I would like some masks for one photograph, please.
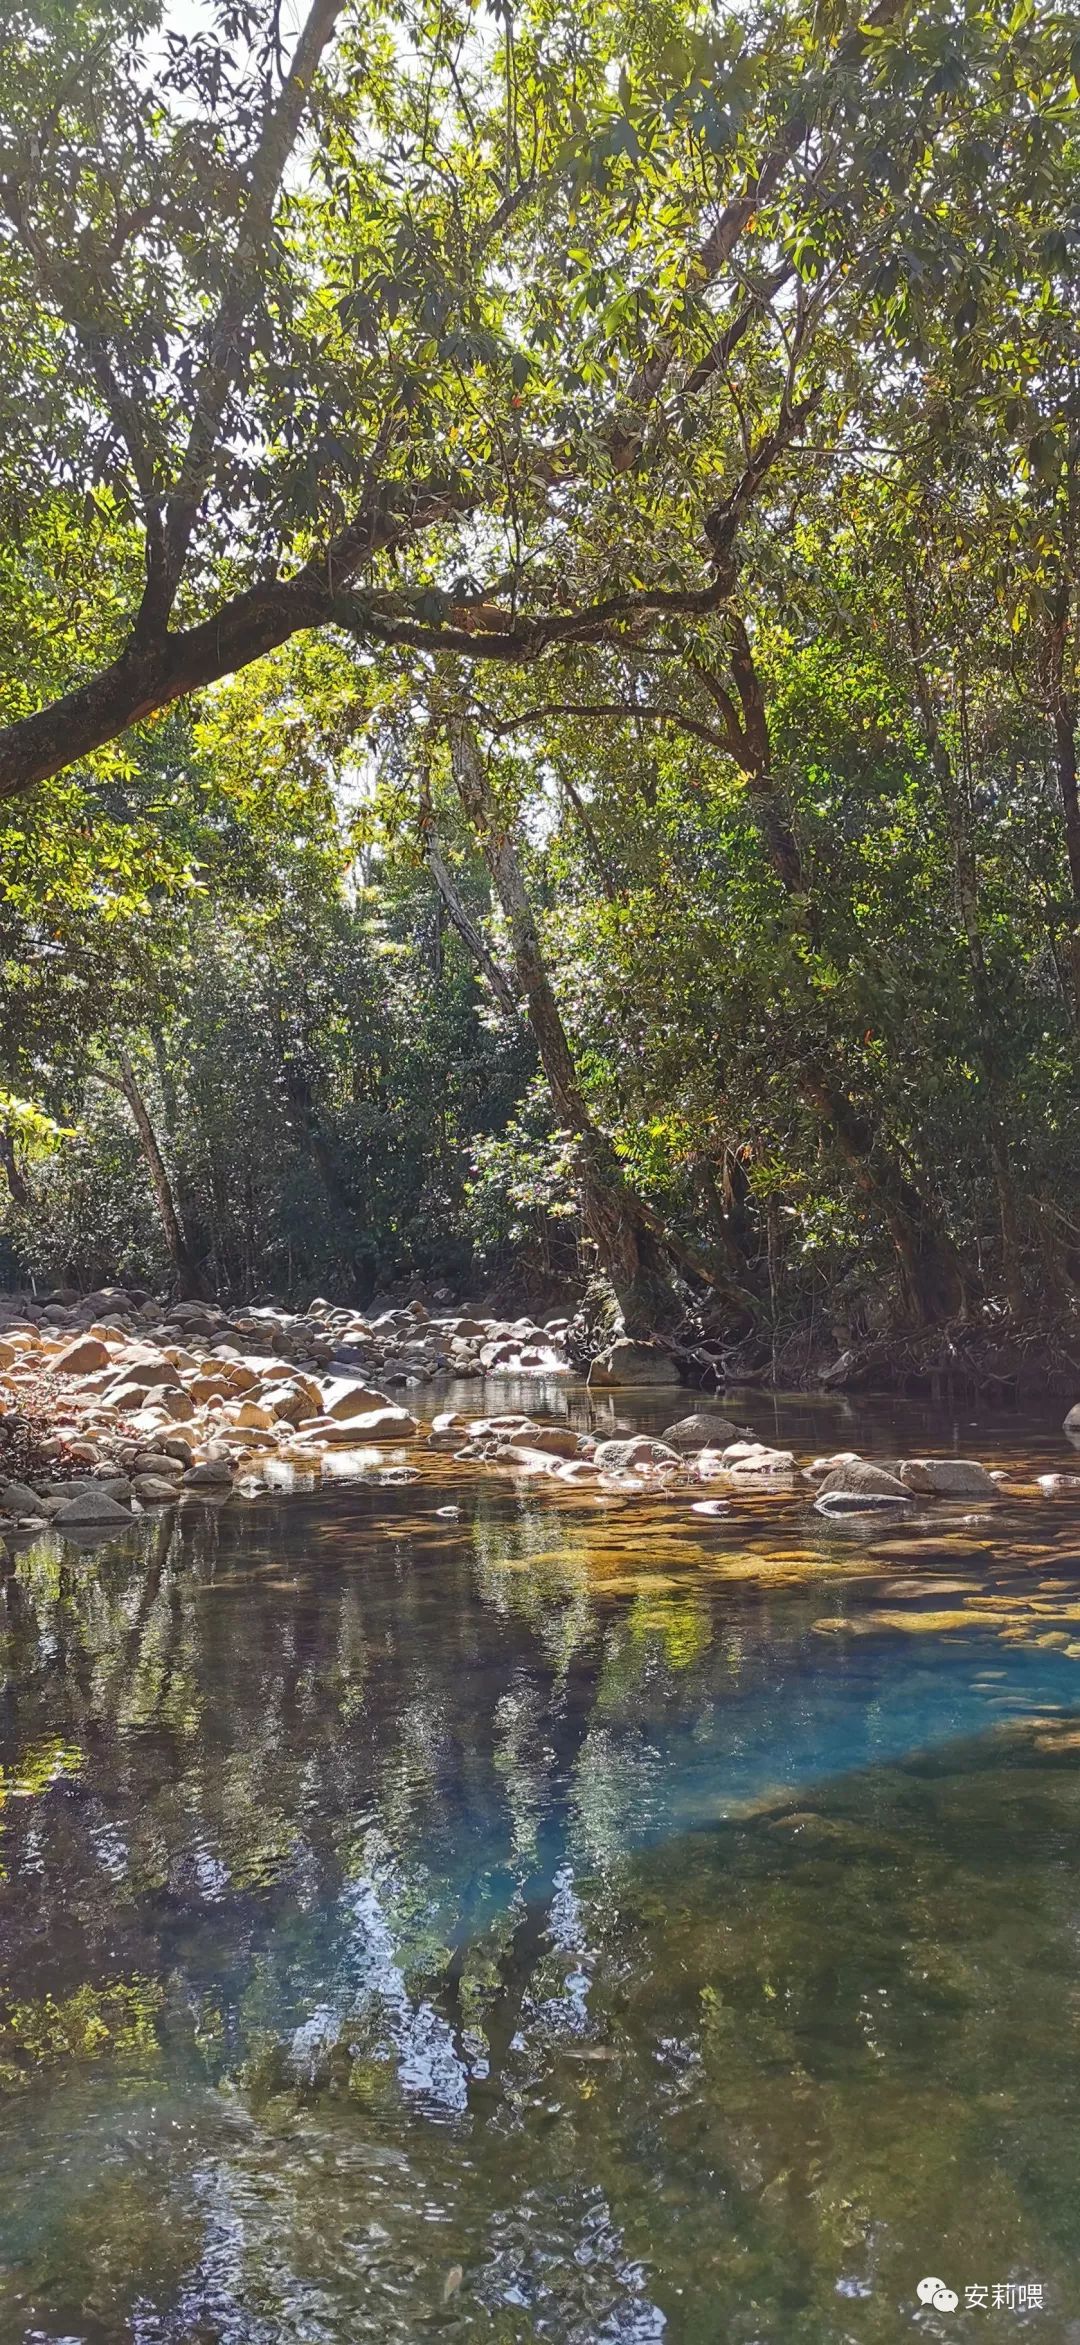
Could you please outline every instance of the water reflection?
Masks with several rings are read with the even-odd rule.
[[[294,2345],[439,2333],[468,2339],[828,2345],[948,2332],[913,2296],[921,2273],[1045,2284],[1037,2335],[1065,2339],[1080,2316],[1080,2228],[1074,2209],[1080,2089],[1067,2053],[1080,2002],[1073,1854],[1080,1801],[1080,1573],[1060,1511],[1006,1507],[988,1528],[944,1521],[847,1536],[774,1502],[706,1526],[663,1500],[619,1509],[458,1474],[444,1461],[416,1485],[195,1514],[85,1556],[50,1540],[29,1548],[3,1586],[3,1880],[0,1884],[0,2337]],[[451,1485],[461,1520],[438,1517]]]

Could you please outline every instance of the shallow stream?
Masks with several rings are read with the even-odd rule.
[[[989,1510],[936,1507],[910,1521],[826,1523],[800,1498],[747,1495],[722,1519],[693,1515],[685,1495],[621,1498],[424,1455],[419,1480],[193,1509],[92,1548],[41,1538],[0,1582],[0,2345],[339,2345],[436,2337],[505,2345],[889,2345],[900,2336],[1080,2339],[1080,1504],[1024,1489]],[[795,1451],[956,1452],[1033,1475],[1074,1465],[1054,1408],[1041,1419],[743,1394],[721,1405]],[[596,1408],[565,1380],[486,1386],[482,1402],[658,1430],[692,1398],[625,1394]],[[919,2302],[928,2274],[958,2298],[955,2310]],[[478,1407],[475,1385],[422,1404]]]

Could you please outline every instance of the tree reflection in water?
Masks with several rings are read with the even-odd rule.
[[[659,1533],[643,1566],[640,1529],[486,1488],[471,1522],[439,1523],[431,1490],[357,1491],[159,1522],[134,1540],[81,1553],[43,1540],[4,1582],[4,1879],[0,1886],[0,2076],[6,2096],[0,2163],[0,2334],[14,2338],[229,2340],[234,2345],[445,2334],[486,2340],[892,2341],[924,2268],[975,2281],[1020,2275],[1047,2285],[1040,2336],[1064,2338],[1080,2275],[1073,2171],[1080,2093],[1060,2055],[1080,1995],[1071,1859],[1077,1815],[1076,1658],[1021,1629],[1008,1542],[980,1560],[970,1634],[823,1636],[814,1623],[880,1601],[864,1554],[800,1554],[766,1526],[699,1549]]]

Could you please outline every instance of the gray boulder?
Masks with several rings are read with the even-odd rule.
[[[854,1458],[835,1465],[818,1484],[819,1496],[841,1495],[848,1496],[876,1496],[895,1503],[910,1502],[910,1488],[897,1475],[862,1459]]]
[[[209,1459],[186,1470],[182,1477],[182,1486],[189,1489],[225,1489],[232,1486],[232,1468],[226,1459]]]
[[[14,1479],[0,1487],[0,1511],[15,1517],[37,1514],[39,1507],[39,1494],[27,1484]]]
[[[986,1469],[978,1462],[964,1459],[910,1459],[903,1462],[899,1469],[901,1481],[906,1488],[921,1495],[962,1498],[971,1496],[994,1497],[1000,1495],[998,1486]]]
[[[190,1461],[164,1451],[146,1450],[137,1453],[133,1463],[134,1472],[138,1476],[150,1476],[179,1480]]]
[[[62,1502],[52,1517],[56,1527],[81,1526],[106,1529],[112,1526],[130,1526],[133,1518],[129,1510],[99,1486],[89,1486],[77,1490],[71,1498]]]
[[[740,1428],[724,1416],[699,1412],[681,1419],[664,1430],[661,1439],[682,1453],[691,1454],[710,1447],[722,1447],[740,1438]]]
[[[678,1452],[663,1442],[653,1440],[646,1436],[638,1435],[626,1440],[608,1440],[597,1445],[593,1458],[594,1465],[606,1471],[626,1469],[645,1464],[677,1464],[681,1462]]]

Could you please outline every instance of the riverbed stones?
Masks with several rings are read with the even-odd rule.
[[[790,1451],[771,1448],[764,1444],[745,1440],[729,1444],[722,1453],[723,1470],[737,1478],[754,1480],[782,1476],[793,1476],[796,1470],[794,1454]]]
[[[185,1470],[182,1477],[182,1488],[198,1491],[228,1489],[232,1482],[232,1467],[228,1460],[223,1458],[209,1458]]]
[[[909,1490],[920,1495],[949,1498],[979,1497],[990,1498],[1000,1495],[998,1485],[986,1468],[976,1461],[964,1459],[939,1459],[918,1458],[903,1461],[899,1469],[901,1483]]]
[[[679,1371],[671,1354],[658,1344],[621,1336],[591,1362],[588,1377],[589,1386],[604,1388],[627,1386],[655,1386],[676,1385],[680,1382]]]
[[[120,1364],[132,1380],[147,1389],[166,1388],[177,1389],[181,1384],[180,1375],[171,1360],[163,1353],[141,1348],[135,1353],[121,1357]]]
[[[164,1477],[179,1481],[190,1459],[190,1451],[187,1458],[156,1450],[144,1450],[137,1453],[132,1462],[135,1475]]]
[[[234,1421],[239,1428],[269,1431],[275,1422],[271,1410],[261,1403],[243,1399],[236,1411]]]
[[[84,1488],[76,1489],[73,1496],[61,1502],[52,1518],[57,1528],[62,1530],[67,1526],[103,1528],[130,1526],[133,1519],[130,1510],[102,1488],[88,1485]]]
[[[579,1452],[579,1439],[571,1428],[553,1425],[541,1425],[529,1434],[531,1448],[556,1458],[571,1459],[577,1457]]]
[[[819,1496],[876,1496],[904,1504],[910,1502],[910,1487],[895,1474],[864,1459],[852,1457],[835,1464],[819,1482]]]
[[[248,1405],[259,1406],[270,1413],[273,1422],[283,1421],[293,1426],[298,1425],[304,1417],[310,1414],[313,1406],[318,1407],[321,1396],[317,1387],[310,1388],[297,1382],[290,1384],[273,1384],[259,1388],[258,1398]]]
[[[615,1439],[602,1442],[595,1449],[593,1463],[605,1472],[637,1469],[642,1466],[678,1466],[682,1462],[678,1452],[668,1444],[640,1435],[626,1440]]]
[[[698,1412],[679,1420],[664,1430],[660,1439],[680,1453],[692,1454],[708,1448],[721,1448],[741,1437],[741,1430],[733,1421],[719,1414]]]
[[[111,1410],[118,1411],[125,1414],[133,1414],[142,1409],[148,1400],[150,1388],[146,1384],[128,1379],[122,1383],[111,1387],[108,1392],[108,1404]]]
[[[132,1487],[134,1496],[144,1505],[174,1504],[179,1494],[177,1482],[170,1477],[148,1474],[140,1474],[135,1477]]]
[[[23,1481],[13,1480],[0,1486],[0,1512],[17,1518],[36,1512],[39,1504],[38,1493]]]
[[[64,1349],[52,1363],[54,1372],[68,1376],[78,1376],[108,1367],[111,1359],[106,1344],[97,1337],[89,1334],[81,1337]]]

